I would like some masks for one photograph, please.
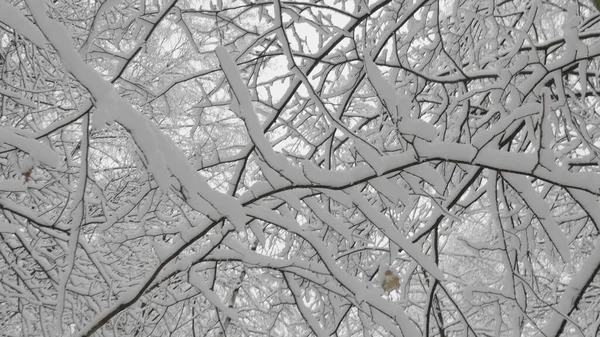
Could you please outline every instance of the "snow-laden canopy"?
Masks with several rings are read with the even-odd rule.
[[[600,16],[591,1],[393,0],[259,1],[233,0],[79,1],[0,0],[0,336],[597,336],[600,332],[600,169]]]

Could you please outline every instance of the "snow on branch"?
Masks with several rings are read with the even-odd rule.
[[[51,167],[57,167],[60,162],[59,156],[49,147],[43,144],[37,140],[22,136],[17,134],[5,127],[0,127],[0,146],[9,145],[29,154],[32,160],[41,162]]]
[[[44,36],[37,26],[32,23],[24,16],[22,11],[3,1],[0,4],[0,21],[7,25],[31,41],[39,48],[43,49],[45,46],[46,40]],[[37,6],[40,6],[39,2]]]
[[[27,1],[28,5],[38,25],[42,28],[48,39],[57,50],[65,66],[90,92],[95,99],[97,109],[94,115],[94,127],[99,128],[105,123],[117,122],[125,127],[130,133],[149,163],[149,170],[165,192],[174,187],[178,189],[175,182],[171,179],[171,175],[175,176],[181,187],[188,191],[187,199],[191,206],[215,220],[226,215],[240,232],[245,227],[246,219],[243,209],[237,200],[213,190],[199,174],[194,170],[181,151],[151,122],[145,117],[134,109],[128,102],[121,98],[112,85],[106,81],[91,67],[84,62],[73,47],[69,39],[70,34],[63,26],[47,17],[44,11],[44,7],[32,1]]]

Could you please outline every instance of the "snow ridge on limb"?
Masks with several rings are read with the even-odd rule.
[[[320,238],[313,234],[302,229],[293,219],[289,219],[270,209],[259,206],[252,205],[248,207],[247,214],[251,216],[273,224],[298,235],[308,242],[315,250],[330,273],[333,278],[340,283],[354,294],[358,303],[353,304],[361,308],[365,305],[371,306],[373,310],[364,310],[371,313],[374,320],[390,332],[400,332],[396,326],[390,321],[394,318],[396,325],[401,329],[401,334],[395,334],[393,335],[414,336],[420,335],[415,325],[400,307],[384,299],[376,292],[372,288],[368,288],[354,276],[341,269],[339,265],[331,255],[331,253]]]
[[[308,206],[321,221],[343,236],[349,241],[353,241],[352,234],[349,228],[349,224],[344,223],[326,209],[313,197],[309,197],[304,199],[305,204]]]
[[[408,191],[401,185],[386,177],[377,177],[369,180],[369,184],[389,200],[394,203],[400,202],[404,205],[409,205],[411,202],[411,197]]]
[[[59,334],[63,333],[62,321],[66,298],[67,284],[75,265],[76,254],[81,228],[86,216],[86,205],[84,201],[86,188],[88,179],[88,170],[89,136],[89,115],[83,117],[81,129],[82,129],[81,146],[81,156],[82,164],[79,171],[79,179],[73,200],[76,202],[70,213],[71,223],[71,231],[69,235],[67,261],[65,270],[59,271],[60,279],[58,287],[57,304],[55,310],[55,316],[56,324],[54,328]]]
[[[575,309],[584,292],[594,277],[600,270],[600,240],[596,240],[595,248],[587,258],[579,270],[570,281],[561,296],[559,302],[554,308],[555,310],[552,314],[543,330],[543,336],[556,337],[560,336],[566,322],[565,317],[569,317],[571,312]]]
[[[293,167],[286,161],[285,157],[276,153],[267,139],[264,134],[260,123],[254,110],[250,94],[243,81],[240,73],[235,62],[224,46],[218,46],[215,50],[223,71],[228,81],[236,101],[231,104],[230,108],[237,116],[243,120],[250,137],[267,164],[284,176],[288,180],[295,181],[302,176],[301,172]]]
[[[362,213],[392,241],[406,252],[410,256],[422,267],[435,278],[441,281],[444,281],[444,275],[434,262],[419,250],[418,247],[413,244],[392,224],[390,220],[372,207],[368,202],[355,188],[349,189],[349,194]]]
[[[148,169],[153,174],[161,189],[168,191],[173,187],[177,190],[185,190],[184,196],[190,206],[215,221],[225,215],[232,223],[238,231],[242,231],[247,221],[243,208],[236,199],[213,190],[208,184],[193,168],[182,153],[157,127],[122,98],[111,84],[103,79],[92,67],[85,63],[73,47],[68,32],[65,27],[47,17],[45,13],[45,7],[32,0],[26,1],[37,23],[43,30],[45,35],[57,51],[66,69],[86,87],[95,99],[97,108],[92,126],[98,128],[107,123],[117,122],[128,130],[148,162]],[[178,181],[180,186],[171,178],[173,174]]]
[[[428,141],[432,141],[437,138],[438,132],[435,126],[419,119],[414,120],[410,118],[410,113],[409,109],[406,105],[406,101],[411,101],[406,97],[397,95],[394,88],[389,82],[384,79],[374,61],[365,53],[364,62],[366,71],[369,79],[375,90],[385,106],[390,113],[393,120],[397,125],[399,132],[404,135],[414,136]]]
[[[210,303],[211,303],[228,317],[235,321],[239,321],[239,316],[235,310],[236,309],[231,308],[224,304],[217,294],[217,293],[210,289],[200,272],[197,264],[196,266],[192,267],[189,273],[188,282],[198,288]]]
[[[315,90],[305,74],[301,71],[299,66],[294,62],[293,53],[289,45],[285,31],[283,27],[280,4],[277,0],[275,3],[275,17],[277,24],[280,28],[277,32],[278,37],[284,42],[282,47],[288,63],[288,69],[292,71],[297,78],[304,84],[312,100],[318,107],[328,121],[335,126],[337,130],[343,133],[353,140],[354,146],[357,151],[371,168],[379,175],[383,174],[382,157],[379,151],[360,137],[355,134],[352,130],[348,129],[344,123],[335,115],[329,112],[329,111],[317,94]]]
[[[47,146],[35,139],[21,136],[4,127],[0,127],[0,146],[7,144],[29,154],[32,159],[43,163],[51,167],[56,167],[60,164],[60,159],[53,149]]]
[[[6,96],[11,98],[13,100],[19,104],[33,108],[37,108],[37,103],[30,100],[24,97],[23,97],[19,94],[6,89],[0,87],[0,95]]]
[[[575,188],[596,194],[600,193],[600,178],[597,174],[590,172],[575,172],[567,171],[563,168],[552,163],[545,163],[545,167],[540,165],[536,154],[524,153],[515,153],[486,147],[479,150],[474,146],[470,144],[462,144],[436,141],[434,142],[415,141],[415,146],[418,150],[421,160],[443,159],[459,163],[466,163],[501,171],[505,171],[527,175],[561,186]]]
[[[318,337],[324,337],[331,335],[325,331],[319,322],[315,317],[312,311],[301,301],[296,300],[297,306],[302,316],[306,321],[315,335]],[[302,290],[294,278],[294,274],[287,272],[282,273],[286,282],[290,291],[291,291],[294,298],[301,298]]]
[[[32,42],[39,48],[43,49],[46,42],[45,38],[41,31],[23,15],[21,11],[17,9],[4,1],[0,1],[0,21],[12,28],[19,34],[24,36]]]
[[[549,207],[539,195],[535,191],[528,180],[524,176],[503,172],[502,175],[505,180],[513,187],[529,207],[535,214],[539,220],[552,243],[556,248],[561,257],[566,264],[570,261],[570,256],[567,238],[560,229],[557,223],[552,216]]]
[[[480,131],[472,137],[471,144],[477,148],[483,148],[490,144],[493,139],[499,135],[504,134],[511,125],[527,117],[539,114],[543,108],[538,102],[532,102],[530,103],[526,103],[514,109],[510,114],[503,117],[495,123],[488,129]],[[494,114],[489,113],[490,117]]]

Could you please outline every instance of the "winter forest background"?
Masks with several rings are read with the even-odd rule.
[[[0,336],[506,336],[598,336],[600,332],[600,76],[600,15],[589,0],[357,0],[353,1],[145,0],[0,0]],[[400,287],[381,287],[387,270],[399,279]]]

